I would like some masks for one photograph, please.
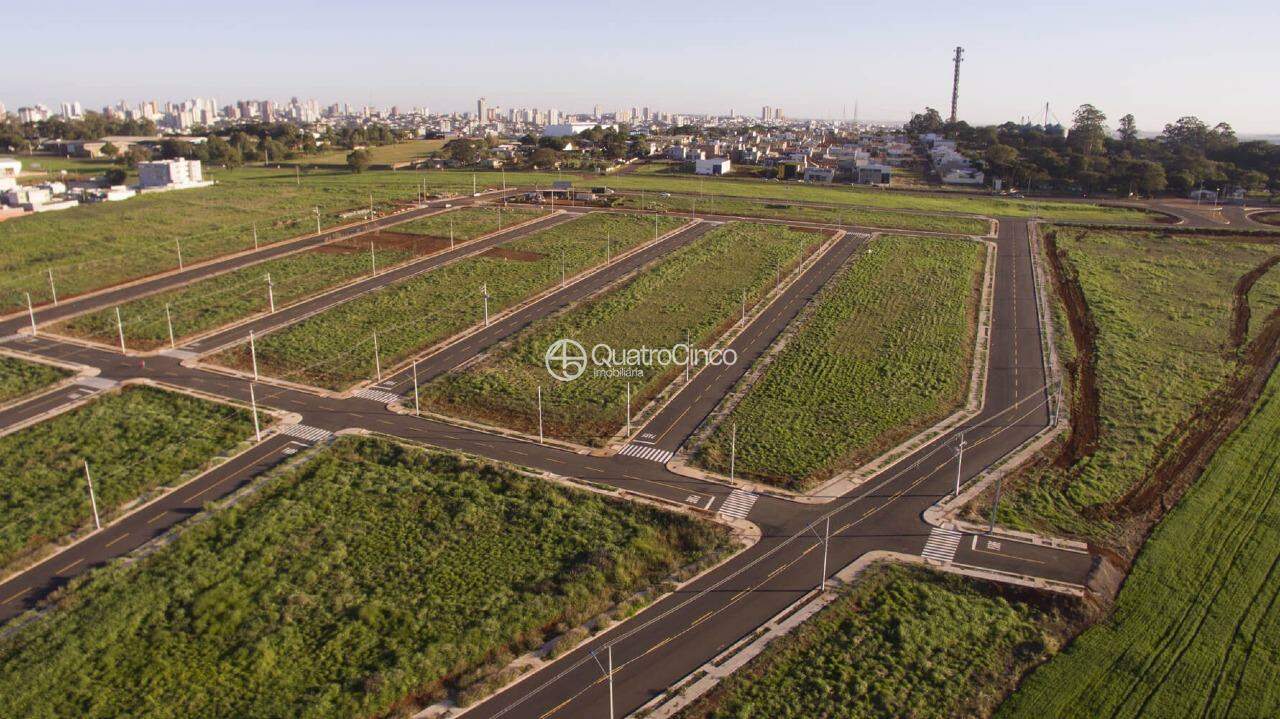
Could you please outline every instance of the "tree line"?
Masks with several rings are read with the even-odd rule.
[[[1108,126],[1106,114],[1089,103],[1076,108],[1069,129],[1057,124],[1008,123],[976,127],[962,121],[947,123],[933,107],[913,116],[905,129],[917,136],[931,132],[957,141],[957,148],[994,177],[1032,189],[1079,193],[1154,194],[1165,192],[1184,194],[1200,187],[1226,192],[1239,188],[1251,193],[1280,193],[1280,145],[1260,140],[1240,141],[1229,124],[1222,122],[1212,126],[1192,115],[1167,124],[1157,137],[1140,138],[1135,117],[1129,113],[1120,118],[1114,131]]]

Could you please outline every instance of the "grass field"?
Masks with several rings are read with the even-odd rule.
[[[971,369],[976,315],[985,254],[982,245],[969,241],[885,235],[869,243],[867,252],[857,254],[820,296],[817,307],[803,319],[794,336],[696,454],[700,464],[728,474],[731,427],[737,424],[737,475],[801,491],[841,470],[858,466],[954,410],[964,399]]]
[[[412,140],[403,142],[365,148],[370,153],[372,166],[389,165],[422,158],[444,146],[446,140]],[[340,149],[329,152],[324,152],[308,156],[301,156],[293,160],[285,160],[284,164],[294,164],[330,167],[347,168],[347,156],[351,150]]]
[[[483,678],[486,670],[648,588],[697,562],[708,562],[731,545],[724,531],[694,519],[562,487],[502,468],[371,438],[346,438],[268,483],[246,500],[187,528],[168,546],[138,562],[115,564],[75,582],[60,607],[0,641],[0,714],[17,717],[305,717],[409,716],[414,706]]]
[[[455,241],[462,242],[498,229],[497,208],[464,208],[393,227],[390,231],[355,237],[197,282],[177,290],[150,296],[120,306],[127,346],[132,349],[151,349],[168,344],[166,305],[170,307],[175,336],[180,340],[270,309],[266,277],[270,274],[275,305],[278,309],[371,273],[375,266],[379,272],[419,256],[429,255],[448,248],[449,218],[456,225]],[[116,345],[118,338],[115,308],[80,316],[55,325],[53,331]],[[525,209],[502,212],[507,225],[537,216],[537,212]]]
[[[1280,263],[1273,266],[1255,282],[1248,295],[1249,306],[1251,314],[1247,336],[1250,341],[1254,339],[1267,320],[1276,310],[1280,309]]]
[[[488,285],[490,314],[494,314],[560,282],[562,263],[567,277],[604,262],[610,250],[616,253],[680,226],[685,219],[599,213],[586,215],[562,224],[506,243],[496,248],[360,297],[261,338],[256,343],[259,372],[273,376],[337,389],[376,375],[373,335],[376,331],[382,367],[387,368],[421,350],[483,320],[482,285]],[[215,362],[247,370],[251,364],[248,346],[237,346],[217,355]]]
[[[1237,355],[1226,350],[1236,281],[1275,251],[1268,245],[1204,237],[1057,229],[1056,240],[1076,273],[1098,330],[1097,359],[1100,429],[1096,450],[1069,470],[1045,463],[1007,484],[999,521],[1015,527],[1104,539],[1115,529],[1103,510],[1148,474],[1171,448],[1165,441],[1238,368]]]
[[[0,404],[11,402],[49,386],[71,374],[68,370],[36,362],[31,362],[6,355],[0,354]]]
[[[791,634],[776,641],[761,655],[681,713],[680,719],[779,719],[905,717],[919,719],[987,715],[1016,675],[1042,656],[1053,639],[1044,628],[1056,619],[1056,612],[1004,599],[986,584],[915,568],[890,565],[870,568],[847,593]]]
[[[548,347],[558,338],[573,338],[588,349],[601,342],[618,349],[667,347],[684,342],[687,331],[696,345],[706,347],[740,317],[744,291],[748,302],[754,304],[774,285],[779,266],[783,273],[826,239],[826,234],[791,230],[782,226],[732,223],[717,228],[639,273],[632,280],[555,317],[535,323],[463,371],[442,376],[421,389],[423,408],[452,415],[485,420],[528,432],[538,431],[536,388],[543,385],[544,433],[580,443],[600,444],[625,424],[627,382],[632,383],[632,406],[637,409],[682,371],[684,365],[644,367],[641,377],[595,376],[591,368],[573,382],[555,382],[547,373],[543,359]]]
[[[674,196],[665,198],[655,195],[620,195],[613,198],[614,206],[664,211],[687,212],[691,210],[740,216],[774,218],[830,224],[849,224],[870,227],[928,231],[975,235],[986,235],[990,230],[990,222],[973,218],[865,209],[832,205],[823,206],[756,201],[722,197],[699,197]]]
[[[1000,717],[1102,716],[1117,717],[1272,717],[1280,715],[1280,581],[1280,448],[1280,374],[1274,374],[1253,413],[1219,449],[1208,468],[1150,536],[1118,597],[1112,615],[1079,636],[1063,653],[1035,671],[1001,708]]]
[[[394,227],[394,231],[444,238],[452,238],[456,241],[464,241],[494,232],[545,214],[542,210],[516,206],[505,207],[467,207],[448,212],[433,215]]]
[[[228,451],[252,435],[252,416],[248,411],[153,388],[130,387],[95,398],[87,404],[0,438],[0,567],[7,566],[22,555],[94,522],[82,462],[89,461],[99,512],[104,523],[117,514],[119,509],[154,487],[176,483],[181,477],[208,465],[212,458]]]
[[[713,179],[660,175],[582,176],[547,173],[444,171],[371,171],[357,174],[336,168],[313,168],[303,159],[300,172],[293,167],[245,167],[234,170],[205,169],[207,177],[220,183],[212,187],[147,195],[116,203],[98,203],[60,212],[32,215],[0,223],[0,245],[7,249],[0,261],[0,311],[22,309],[27,291],[38,304],[50,299],[47,272],[52,270],[61,298],[177,267],[177,243],[180,239],[185,263],[251,248],[254,225],[262,242],[271,242],[312,232],[315,222],[313,207],[319,207],[325,228],[338,224],[340,213],[367,206],[371,197],[381,210],[415,197],[424,182],[429,192],[453,191],[470,194],[474,177],[478,189],[518,186],[546,185],[555,179],[571,179],[583,186],[606,185],[620,189],[718,194],[747,198],[770,198],[877,208],[1027,217],[1034,212],[1054,220],[1147,222],[1149,216],[1139,211],[1080,203],[1023,201],[952,193],[912,194],[850,187],[820,186],[726,178]],[[418,146],[394,145],[383,153],[420,152]]]

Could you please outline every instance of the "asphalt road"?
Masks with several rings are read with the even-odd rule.
[[[12,618],[71,577],[146,543],[285,458],[289,449],[327,439],[331,431],[359,428],[658,497],[713,513],[746,517],[762,528],[762,540],[715,571],[471,710],[470,717],[602,716],[606,710],[606,684],[593,654],[608,642],[613,652],[616,705],[620,716],[644,703],[819,585],[825,565],[828,576],[870,550],[887,550],[939,558],[937,532],[922,520],[922,512],[949,494],[955,470],[954,432],[935,440],[853,491],[826,504],[802,504],[775,497],[749,495],[722,484],[672,474],[662,463],[628,456],[595,456],[389,411],[384,403],[360,397],[337,398],[289,387],[257,384],[259,404],[303,416],[295,437],[277,435],[56,556],[0,584],[0,620]],[[1001,223],[989,372],[983,412],[963,428],[968,443],[961,474],[971,478],[1042,430],[1049,420],[1037,311],[1025,223],[1009,220]],[[744,360],[734,371],[704,372],[680,390],[640,433],[651,433],[654,446],[677,448],[748,365],[747,359],[764,352],[787,323],[857,249],[862,238],[850,235],[838,242],[733,341]],[[32,353],[98,367],[105,381],[143,378],[238,401],[248,400],[249,383],[241,378],[181,364],[174,356],[133,357],[44,337],[9,336],[3,342]],[[963,535],[940,560],[1082,584],[1094,560],[1089,555],[1035,545]],[[631,268],[621,260],[499,322],[426,360],[427,372],[442,372],[538,318],[617,279]],[[702,234],[711,225],[703,222],[631,257],[636,266]],[[405,390],[403,372],[385,385],[395,395]],[[821,539],[830,521],[826,563]],[[385,284],[395,279],[390,272],[375,278]]]

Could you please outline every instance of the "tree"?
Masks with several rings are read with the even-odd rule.
[[[136,168],[139,163],[149,161],[151,158],[148,151],[139,146],[135,145],[127,149],[120,158],[128,168]]]
[[[548,168],[553,166],[557,160],[557,155],[555,151],[545,147],[539,147],[530,155],[530,164],[537,168]]]
[[[1136,141],[1138,137],[1138,132],[1135,119],[1132,114],[1126,114],[1120,119],[1117,133],[1122,144],[1126,147],[1131,147]]]
[[[115,158],[119,153],[119,147],[108,141],[101,147],[100,152],[102,156],[109,158]]]
[[[348,166],[354,173],[360,173],[367,169],[371,163],[371,155],[366,149],[356,149],[347,155],[346,160]]]
[[[1073,116],[1073,123],[1069,137],[1069,142],[1074,149],[1086,155],[1096,154],[1104,149],[1107,132],[1105,121],[1107,116],[1094,106],[1087,103],[1078,107]]]
[[[924,113],[914,114],[906,126],[907,132],[915,134],[936,133],[942,131],[944,124],[940,114],[936,109],[927,106]]]
[[[1018,159],[1018,154],[1015,149],[1007,145],[997,143],[989,146],[986,151],[984,157],[991,170],[999,175],[1006,176]]]
[[[107,170],[105,174],[105,180],[110,185],[120,185],[124,183],[127,177],[126,171],[122,169],[113,167]]]
[[[1209,137],[1209,129],[1205,123],[1195,116],[1185,116],[1180,118],[1174,123],[1165,125],[1161,140],[1174,152],[1189,150],[1196,152],[1203,153],[1208,143]]]

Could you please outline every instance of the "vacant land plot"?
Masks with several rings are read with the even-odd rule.
[[[697,520],[562,487],[497,467],[370,438],[348,438],[264,485],[255,495],[183,531],[171,545],[136,563],[110,566],[74,584],[63,606],[0,641],[0,714],[17,717],[169,717],[177,711],[189,717],[370,717],[426,702],[478,680],[511,657],[700,561],[708,561],[730,545],[724,531]]]
[[[1280,309],[1280,260],[1262,274],[1248,291],[1247,298],[1249,310],[1245,337],[1246,341],[1251,341],[1257,338],[1260,331],[1276,311]]]
[[[230,450],[252,434],[252,413],[228,406],[154,388],[127,387],[40,423],[0,438],[0,568],[26,553],[94,522],[84,474],[85,460],[91,468],[99,511],[104,523],[120,509],[154,487],[173,483],[187,474],[206,466],[212,458]]]
[[[0,404],[4,404],[28,395],[52,384],[70,375],[70,371],[41,363],[27,361],[10,356],[0,354]]]
[[[1015,677],[1042,656],[1052,639],[1044,628],[1057,618],[1052,609],[1042,610],[1020,603],[1010,603],[987,584],[902,566],[881,566],[865,572],[850,591],[790,635],[779,639],[763,654],[680,714],[681,719],[782,719],[890,717],[940,718],[987,715]]]
[[[450,238],[458,242],[476,238],[546,214],[538,209],[514,207],[469,207],[430,216],[401,225],[396,226],[395,231],[443,238]]]
[[[334,243],[220,275],[171,291],[149,296],[121,305],[119,309],[127,348],[143,350],[169,345],[168,320],[172,320],[174,335],[178,340],[215,329],[229,323],[269,310],[273,299],[277,309],[301,300],[340,284],[404,262],[418,255],[432,254],[448,247],[448,243],[432,242],[414,235],[380,232]],[[119,340],[116,307],[71,319],[54,325],[52,331],[115,345]]]
[[[695,345],[707,346],[740,316],[744,296],[753,304],[773,286],[779,273],[798,262],[827,238],[823,233],[792,230],[783,226],[733,223],[718,228],[638,274],[634,279],[556,317],[536,323],[464,371],[445,375],[422,389],[423,406],[439,412],[486,420],[530,432],[538,431],[536,388],[543,386],[544,432],[576,442],[599,444],[625,424],[627,385],[631,382],[633,407],[638,408],[685,368],[681,365],[639,367],[639,377],[596,376],[590,367],[582,377],[570,382],[555,382],[548,376],[543,357],[549,346],[558,338],[571,338],[592,349],[599,342],[617,349],[671,347],[689,337]]]
[[[51,299],[48,272],[52,272],[60,299],[135,278],[178,268],[178,242],[185,264],[254,247],[254,227],[263,244],[314,232],[317,220],[312,208],[319,208],[323,227],[351,221],[338,218],[343,211],[368,207],[371,193],[376,207],[389,210],[395,201],[415,198],[418,178],[370,178],[355,186],[344,175],[310,175],[296,185],[291,171],[239,170],[211,175],[220,181],[216,186],[144,195],[120,202],[90,204],[60,212],[42,213],[0,223],[0,245],[6,249],[0,260],[0,311],[24,308],[26,291],[37,303]]]
[[[869,227],[930,231],[974,235],[986,235],[990,230],[990,223],[982,219],[878,210],[832,205],[828,206],[755,201],[724,197],[709,197],[675,196],[665,198],[651,194],[642,196],[635,195],[615,196],[613,202],[615,206],[647,209],[657,211],[688,212],[696,208],[698,212],[725,214],[739,216],[763,217],[831,224],[847,224]]]
[[[370,155],[370,162],[372,166],[397,164],[423,158],[445,145],[445,140],[410,140],[397,143],[366,148]],[[343,168],[348,168],[346,159],[351,150],[340,149],[334,151],[302,156],[285,162],[289,164],[310,165]]]
[[[1272,246],[1223,238],[1060,229],[1054,234],[1069,285],[1079,284],[1085,306],[1077,309],[1096,329],[1096,339],[1073,351],[1076,438],[1057,461],[1038,463],[1005,489],[1007,500],[1001,502],[1000,521],[1009,524],[1100,539],[1114,538],[1115,518],[1141,510],[1131,507],[1119,513],[1117,504],[1138,485],[1153,481],[1160,463],[1174,452],[1191,419],[1241,367],[1241,354],[1230,348],[1234,291],[1239,279],[1275,253]],[[1090,401],[1090,384],[1096,386],[1096,401]],[[1084,374],[1097,378],[1082,383]]]
[[[802,490],[842,469],[856,467],[954,410],[962,401],[968,386],[984,255],[983,246],[971,241],[886,235],[871,242],[820,295],[816,308],[802,319],[795,335],[698,452],[701,464],[728,473],[731,426],[737,425],[736,472],[743,477]]]
[[[1081,634],[1063,653],[1035,671],[1001,709],[1001,717],[1096,716],[1127,717],[1169,716],[1272,717],[1280,715],[1276,678],[1280,664],[1280,573],[1276,572],[1280,548],[1280,429],[1280,376],[1274,375],[1253,413],[1216,453],[1209,467],[1151,535],[1118,597],[1112,616]]]
[[[678,227],[683,219],[602,213],[591,214],[499,246],[499,252],[485,252],[363,296],[257,340],[258,371],[272,376],[336,389],[376,374],[373,338],[376,332],[381,367],[388,367],[484,319],[483,287],[488,287],[490,314],[496,313],[558,283],[560,279],[605,262],[611,247],[615,253]],[[217,356],[216,362],[247,370],[252,362],[247,346],[236,346]]]

